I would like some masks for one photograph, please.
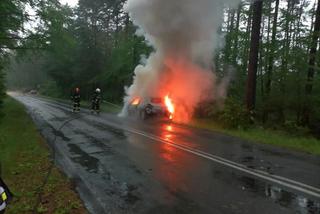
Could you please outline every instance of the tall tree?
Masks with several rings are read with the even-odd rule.
[[[316,59],[318,42],[320,31],[320,0],[318,0],[317,11],[316,9],[315,15],[316,13],[316,18],[314,24],[314,30],[313,30],[311,46],[309,56],[309,65],[307,79],[306,88],[305,90],[307,95],[310,95],[312,92],[313,86],[313,82],[315,71]]]
[[[74,28],[72,17],[73,14],[70,8],[66,6],[62,6],[58,1],[49,1],[44,3],[41,7],[39,12],[42,22],[41,26],[38,28],[38,32],[41,32],[47,44],[46,50],[44,52],[47,56],[46,68],[46,72],[58,83],[60,89],[66,94],[70,90],[69,87],[72,86],[75,79],[73,75],[74,64],[74,57],[70,57],[76,55],[75,47]]]
[[[250,51],[249,57],[248,74],[246,89],[246,105],[248,110],[250,111],[255,109],[256,97],[256,82],[257,72],[258,56],[260,40],[261,19],[262,17],[262,7],[263,3],[262,0],[258,0],[253,3],[253,19],[251,36]]]
[[[233,9],[229,9],[228,12],[228,20],[227,31],[226,38],[225,55],[225,59],[224,61],[229,64],[230,63],[232,62],[231,57],[232,48],[233,40],[234,28],[235,10]]]
[[[276,40],[277,26],[278,15],[279,7],[279,0],[276,0],[275,10],[274,12],[273,19],[272,32],[270,50],[268,54],[268,64],[267,73],[266,88],[266,92],[267,96],[268,96],[271,90],[272,72],[273,71],[275,48],[276,50],[275,44]]]
[[[236,22],[235,31],[234,40],[233,51],[232,58],[232,62],[235,66],[237,64],[238,50],[239,40],[238,42],[239,33],[240,19],[240,15],[242,7],[242,3],[241,2],[239,6],[238,6],[236,18]]]
[[[249,54],[248,53],[250,50],[250,40],[252,24],[253,14],[253,6],[251,3],[248,12],[248,16],[246,24],[245,45],[244,43],[243,54],[243,60],[242,58],[243,64],[243,69],[245,72],[246,73],[248,65],[249,58]]]
[[[5,91],[4,82],[4,74],[3,69],[5,60],[9,53],[9,49],[16,49],[15,44],[16,45],[19,37],[18,33],[22,25],[24,19],[23,10],[23,3],[26,1],[8,0],[1,0],[0,3],[0,108],[1,108],[4,96]]]
[[[317,8],[315,12],[316,16],[314,24],[314,29],[312,33],[312,38],[310,51],[309,56],[309,64],[307,76],[307,82],[305,86],[305,92],[307,96],[307,99],[304,108],[303,121],[301,121],[305,124],[308,124],[310,119],[310,110],[309,97],[312,93],[313,87],[313,83],[315,71],[316,59],[318,42],[320,31],[320,0],[318,0]]]

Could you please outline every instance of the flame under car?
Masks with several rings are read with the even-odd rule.
[[[167,119],[171,119],[171,115],[165,103],[164,99],[157,97],[151,97],[149,98],[135,98],[131,101],[129,106],[128,107],[128,112],[130,116],[134,116],[139,118],[143,120],[145,120],[152,117],[162,117]]]

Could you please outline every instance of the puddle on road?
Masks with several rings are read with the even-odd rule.
[[[52,130],[53,135],[57,137],[60,137],[62,140],[67,142],[71,140],[71,139],[65,136],[62,131],[57,130],[52,126],[51,125],[49,126]]]
[[[241,148],[249,152],[253,152],[253,146],[245,143],[242,143],[241,146]]]
[[[271,162],[260,159],[256,157],[250,156],[244,156],[239,159],[240,162],[249,168],[253,169],[262,170],[263,170],[271,174],[274,174],[275,170],[277,170],[281,168],[280,166],[272,164]]]
[[[65,122],[69,120],[71,118],[67,117],[59,117],[57,116],[51,119],[50,120],[50,121],[57,122]]]
[[[104,138],[98,139],[95,137],[87,133],[89,133],[93,134],[89,131],[75,130],[74,133],[87,139],[87,147],[97,147],[102,149],[104,151],[94,152],[97,153],[102,153],[105,155],[114,155],[114,151],[113,151],[111,146],[109,145],[111,141],[110,139]],[[92,155],[92,152],[91,153]]]
[[[316,214],[320,213],[320,201],[314,201],[300,195],[297,195],[273,185],[269,184],[263,182],[250,177],[243,176],[243,177],[238,178],[242,185],[242,190],[245,190],[253,192],[265,197],[272,199],[276,203],[284,207],[295,209],[295,213],[304,214]]]
[[[124,130],[120,129],[104,123],[94,122],[95,121],[90,121],[90,124],[94,125],[98,130],[103,131],[107,131],[111,133],[116,137],[120,139],[125,139],[126,137]]]
[[[88,172],[97,173],[98,171],[98,159],[89,155],[85,152],[78,146],[74,144],[68,144],[69,149],[72,154],[77,155],[73,157],[72,156],[72,160],[77,163],[84,167]]]

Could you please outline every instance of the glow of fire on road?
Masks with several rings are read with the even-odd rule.
[[[173,131],[173,127],[171,125],[167,125],[166,128],[167,131],[172,132]]]
[[[173,127],[170,125],[165,125],[164,128],[165,132],[164,135],[164,139],[169,140],[171,140],[173,135],[171,134],[173,130]]]

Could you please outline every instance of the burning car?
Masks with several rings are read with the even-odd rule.
[[[128,107],[128,114],[131,115],[137,116],[143,120],[153,116],[166,117],[164,118],[172,119],[173,115],[173,106],[172,104],[170,108],[168,105],[169,104],[168,99],[169,99],[166,95],[165,99],[159,97],[139,98],[139,97],[132,99]]]

